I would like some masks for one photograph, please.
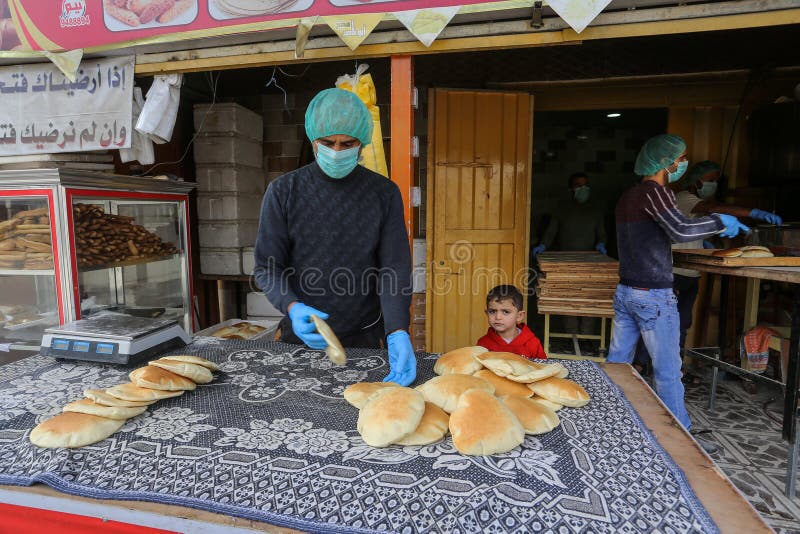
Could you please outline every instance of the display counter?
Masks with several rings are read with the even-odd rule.
[[[54,169],[0,171],[0,344],[21,349],[36,349],[47,327],[68,322],[99,311],[109,310],[140,316],[174,318],[191,334],[191,280],[188,229],[188,195],[194,184],[88,172],[65,172]]]
[[[388,371],[385,350],[349,349],[347,368],[334,367],[322,352],[269,341],[233,341],[199,338],[180,352],[201,355],[218,363],[222,369],[213,382],[177,398],[160,401],[108,439],[80,449],[38,449],[28,442],[29,429],[90,387],[108,387],[123,380],[128,369],[96,364],[59,364],[40,355],[0,368],[0,401],[17,400],[5,408],[0,423],[0,498],[9,504],[47,508],[176,531],[191,531],[203,523],[209,530],[240,527],[271,531],[278,527],[310,531],[409,531],[564,530],[653,531],[758,532],[770,529],[628,366],[565,360],[570,376],[588,391],[593,400],[584,408],[562,408],[560,427],[544,435],[528,436],[522,446],[504,454],[477,458],[458,454],[449,438],[427,447],[366,447],[356,430],[357,411],[342,399],[342,390],[352,382],[382,379]],[[419,384],[431,377],[436,355],[419,355]]]

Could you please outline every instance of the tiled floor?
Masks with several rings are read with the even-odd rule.
[[[782,394],[780,390],[760,384],[757,393],[751,395],[744,391],[739,380],[723,381],[718,389],[715,411],[708,410],[708,401],[710,394],[710,380],[706,377],[699,386],[686,386],[687,407],[692,418],[694,428],[709,428],[712,432],[699,436],[718,445],[721,449],[711,457],[777,533],[800,533],[800,494],[791,499],[784,495],[788,445],[781,438],[781,428],[780,424],[782,409]],[[771,414],[775,422],[766,414]]]

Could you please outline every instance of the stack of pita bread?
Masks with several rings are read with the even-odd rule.
[[[384,447],[392,444],[409,445],[426,445],[441,440],[450,430],[456,450],[466,455],[488,455],[508,452],[521,444],[526,434],[544,434],[561,424],[557,412],[562,406],[581,407],[589,402],[589,394],[578,384],[565,378],[569,371],[562,365],[540,363],[512,353],[488,351],[481,347],[466,347],[443,354],[433,367],[437,376],[414,389],[402,387],[391,382],[359,383],[349,386],[344,392],[345,399],[359,410],[358,430],[365,442],[373,447]]]
[[[125,424],[126,420],[145,412],[148,406],[161,399],[177,397],[196,388],[196,384],[206,384],[213,380],[212,371],[218,370],[217,365],[207,359],[190,355],[173,355],[149,362],[147,366],[132,371],[129,375],[131,382],[121,384],[102,390],[89,389],[84,391],[85,398],[67,404],[61,413],[39,424],[31,431],[30,440],[34,445],[47,448],[66,447],[80,447],[98,442],[111,436]]]

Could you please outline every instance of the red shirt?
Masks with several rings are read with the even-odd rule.
[[[526,324],[519,324],[520,333],[509,343],[496,333],[494,329],[489,327],[486,334],[478,340],[477,345],[487,348],[489,351],[500,352],[510,352],[534,359],[545,359],[547,356],[539,340]]]

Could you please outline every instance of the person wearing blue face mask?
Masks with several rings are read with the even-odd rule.
[[[722,213],[741,218],[748,218],[773,224],[781,224],[783,220],[779,216],[762,210],[745,208],[722,203],[714,199],[721,174],[721,167],[715,162],[707,160],[692,165],[683,180],[683,189],[676,194],[676,205],[685,216],[691,218],[701,217],[713,213]],[[692,311],[698,293],[700,273],[694,269],[673,268],[674,282],[673,289],[677,297],[680,322],[680,347],[683,352],[687,333],[693,322]],[[714,244],[707,240],[698,239],[694,241],[672,244],[673,250],[709,248],[714,248]],[[646,368],[650,361],[647,351],[640,340],[635,361]]]
[[[597,251],[604,255],[608,253],[606,246],[607,237],[604,212],[602,208],[592,200],[588,175],[582,172],[575,172],[568,179],[569,198],[560,202],[542,236],[540,244],[531,249],[531,263],[533,264],[535,256],[547,250],[568,251]],[[564,316],[564,330],[569,333],[596,334],[599,327],[599,320],[591,317]]]
[[[328,88],[316,95],[309,104],[305,117],[305,128],[315,156],[315,162],[279,177],[269,184],[262,205],[255,251],[255,280],[271,303],[286,315],[280,323],[282,342],[306,345],[313,349],[324,349],[326,344],[311,320],[312,314],[327,321],[345,347],[388,348],[390,368],[385,380],[409,386],[416,378],[416,361],[409,335],[411,292],[411,257],[400,190],[392,181],[358,164],[362,147],[371,143],[373,123],[369,110],[353,92]]]
[[[632,363],[637,342],[642,339],[652,359],[655,390],[663,402],[686,428],[690,430],[691,422],[684,403],[684,389],[681,378],[680,326],[673,282],[671,244],[707,238],[719,234],[725,237],[733,237],[749,229],[731,215],[715,213],[708,216],[688,218],[677,207],[674,194],[666,185],[679,180],[688,165],[685,142],[679,136],[664,134],[647,140],[636,157],[634,172],[642,177],[640,182],[622,195],[616,207],[616,214],[620,280],[614,299],[613,335],[607,359],[611,363]]]

